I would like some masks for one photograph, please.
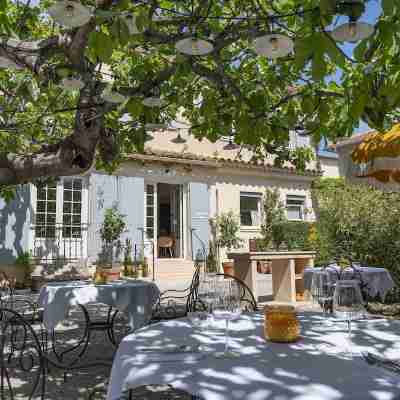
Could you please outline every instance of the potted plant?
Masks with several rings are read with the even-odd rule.
[[[142,267],[143,273],[143,277],[148,277],[149,273],[149,269],[148,262],[146,257],[143,258]]]
[[[145,258],[143,252],[143,250],[140,250],[138,257],[138,259],[135,263],[135,274],[137,278],[143,278],[144,276],[145,271],[144,270],[145,262]]]
[[[31,287],[32,283],[32,277],[31,275],[33,271],[31,254],[28,252],[24,252],[20,254],[16,258],[15,262],[15,266],[17,266],[19,270],[20,270],[18,275],[22,276],[22,283],[25,288],[27,288]]]
[[[217,267],[216,251],[216,247],[214,242],[210,240],[209,248],[209,252],[206,259],[206,272],[209,273],[217,273],[218,268]]]
[[[131,253],[132,255],[132,242],[128,237],[125,241],[124,254],[124,259],[123,263],[124,267],[123,275],[128,277],[132,277],[133,275],[133,271],[134,267],[132,258]]]
[[[109,276],[114,275],[118,278],[120,274],[120,266],[117,266],[118,271],[114,271],[114,256],[119,254],[121,247],[120,237],[124,231],[126,226],[123,216],[116,207],[105,209],[104,220],[100,230],[100,234],[103,244],[101,253],[99,256],[99,261],[98,265],[104,270],[104,267],[109,269]]]
[[[231,211],[229,212],[221,214],[215,218],[214,229],[215,237],[215,241],[218,251],[218,257],[220,260],[220,249],[224,248],[228,251],[239,248],[242,243],[242,239],[239,238],[238,235],[240,228],[238,217]],[[234,268],[233,261],[225,260],[221,263],[225,274],[234,275]]]

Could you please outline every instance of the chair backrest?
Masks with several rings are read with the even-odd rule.
[[[46,372],[46,365],[41,343],[37,335],[31,325],[16,311],[6,308],[0,308],[0,399],[3,400],[12,400],[22,398],[29,400],[33,398],[39,398],[44,399]]]
[[[196,263],[195,267],[195,271],[189,288],[189,293],[186,305],[186,311],[188,312],[195,311],[197,298],[198,296],[198,290],[200,279],[200,275],[201,265],[200,263]]]
[[[232,275],[220,273],[217,273],[216,276],[219,277],[226,279],[232,279],[236,281],[239,285],[241,293],[240,299],[241,301],[242,306],[245,311],[253,312],[257,310],[258,309],[256,300],[250,288],[240,279]]]
[[[33,324],[41,319],[41,314],[36,303],[32,299],[27,296],[23,295],[17,295],[13,293],[7,296],[3,296],[0,300],[0,307],[10,309],[18,313],[27,322]]]
[[[168,248],[169,248],[173,247],[173,238],[172,238],[168,236],[163,236],[159,237],[157,242],[159,247]]]

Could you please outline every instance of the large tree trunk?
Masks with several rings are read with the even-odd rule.
[[[40,178],[74,175],[82,173],[86,171],[92,166],[95,156],[97,143],[104,132],[104,120],[102,107],[93,106],[92,108],[88,108],[96,97],[93,93],[83,92],[79,102],[80,110],[76,112],[75,126],[73,133],[68,137],[64,139],[57,144],[45,146],[37,153],[26,155],[17,155],[9,154],[0,156],[0,185],[13,185],[28,182]]]

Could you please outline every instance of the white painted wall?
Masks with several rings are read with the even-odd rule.
[[[330,158],[320,158],[321,168],[323,172],[323,176],[326,177],[336,178],[340,177],[339,164],[339,160],[338,158],[334,159]]]
[[[216,182],[213,187],[213,190],[210,195],[219,198],[212,201],[219,206],[217,207],[219,214],[232,211],[239,217],[240,213],[240,192],[260,193],[264,197],[266,188],[277,189],[280,191],[282,204],[285,204],[287,194],[294,195],[305,196],[305,207],[308,211],[305,218],[308,221],[313,221],[315,217],[312,207],[312,202],[309,182],[285,182],[262,178],[247,177],[247,179],[243,177],[241,181],[233,176],[226,176],[223,182]],[[239,237],[243,240],[242,247],[236,251],[248,250],[248,245],[249,239],[261,237],[261,227],[241,227]],[[223,252],[222,257],[225,258],[225,252]]]

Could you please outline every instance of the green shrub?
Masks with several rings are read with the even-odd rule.
[[[309,241],[310,231],[312,226],[309,222],[299,221],[288,221],[283,223],[284,239],[286,246],[289,251],[294,250],[311,250],[312,247]]]
[[[24,269],[24,283],[28,285],[31,278],[31,274],[33,271],[33,263],[32,256],[30,252],[25,252],[18,254],[18,255],[15,260],[14,264],[20,268]]]
[[[285,209],[280,199],[279,189],[266,189],[263,201],[264,217],[264,222],[262,225],[262,234],[263,238],[262,245],[267,248],[271,248],[273,244],[275,248],[279,248],[283,241],[282,232],[280,224],[286,221]]]
[[[282,249],[293,250],[309,250],[314,247],[309,239],[311,224],[307,222],[299,221],[288,221],[286,217],[286,212],[283,204],[280,199],[279,189],[266,189],[264,200],[264,222],[262,226],[262,239],[256,239],[256,245],[257,251],[278,250]]]
[[[314,205],[317,217],[316,226],[317,230],[316,241],[318,249],[317,263],[326,263],[334,258],[353,259],[367,264],[386,267],[390,272],[398,285],[400,281],[400,193],[384,193],[378,190],[362,185],[353,185],[345,183],[342,179],[325,178],[315,182],[313,188]]]

